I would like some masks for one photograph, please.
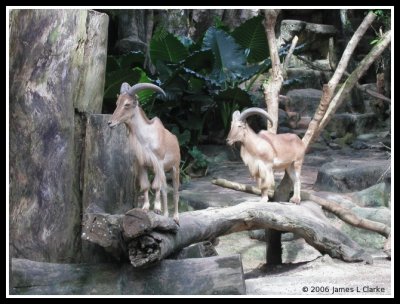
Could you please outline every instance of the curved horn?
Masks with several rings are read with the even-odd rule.
[[[272,125],[274,124],[271,116],[264,110],[260,108],[253,107],[248,109],[247,109],[240,114],[239,120],[244,121],[250,116],[253,115],[259,115],[265,118],[270,121]]]
[[[159,87],[153,84],[149,83],[139,83],[133,86],[128,90],[128,94],[132,96],[134,96],[135,93],[145,89],[150,89],[158,92],[163,94],[164,96],[166,95],[164,91]]]
[[[131,86],[127,83],[125,82],[123,83],[122,83],[120,91],[120,94],[127,93],[129,91],[130,87]]]

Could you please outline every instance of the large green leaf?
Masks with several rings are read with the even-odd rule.
[[[197,72],[205,71],[206,72],[211,72],[214,60],[212,51],[210,49],[206,50],[195,51],[184,60],[183,65],[187,68],[188,68]]]
[[[144,82],[151,83],[152,81],[143,70],[137,67],[133,69],[129,68],[122,69],[108,73],[106,76],[104,98],[116,98],[116,95],[120,93],[120,88],[122,83],[126,82],[131,86],[135,84]],[[146,104],[153,97],[154,91],[150,90],[143,90],[138,93],[140,104]]]
[[[203,50],[212,49],[214,57],[213,71],[207,76],[210,78],[211,82],[217,85],[225,87],[240,83],[246,80],[259,71],[259,66],[254,66],[250,67],[246,65],[246,59],[244,49],[236,43],[232,36],[222,30],[211,27],[206,33],[203,42]]]
[[[235,41],[245,49],[249,51],[247,59],[249,63],[259,62],[265,59],[269,56],[269,52],[268,45],[266,37],[265,29],[262,23],[263,17],[259,15],[248,20],[235,29],[231,34],[235,39]]]
[[[159,60],[167,62],[177,63],[181,61],[187,57],[188,52],[185,46],[181,43],[177,37],[170,33],[168,33],[165,35],[153,37],[150,43],[150,56],[153,64],[156,64]]]
[[[210,76],[216,83],[220,84],[233,81],[237,78],[242,69],[245,65],[246,59],[244,55],[244,51],[234,40],[231,36],[224,31],[211,27],[206,32],[203,42],[203,50],[211,49],[214,55],[214,68],[210,75]]]

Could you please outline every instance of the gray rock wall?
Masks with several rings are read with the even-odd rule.
[[[81,216],[80,157],[84,141],[82,129],[85,125],[86,113],[100,112],[104,87],[104,79],[107,45],[108,16],[94,11],[82,10],[33,10],[23,9],[10,12],[10,156],[10,256],[48,262],[72,262],[80,260],[80,230]]]

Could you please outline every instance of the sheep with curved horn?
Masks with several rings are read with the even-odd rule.
[[[268,196],[273,196],[275,184],[274,179],[273,170],[285,170],[293,182],[294,186],[294,193],[290,200],[292,203],[300,204],[300,190],[301,186],[300,175],[305,153],[305,145],[297,135],[289,133],[281,134],[276,134],[263,130],[256,134],[246,122],[246,118],[252,115],[259,115],[268,120],[272,123],[272,119],[267,112],[259,108],[250,108],[240,113],[239,111],[235,111],[232,116],[231,128],[227,138],[227,144],[232,145],[236,142],[241,142],[241,147],[240,154],[243,161],[248,167],[251,175],[257,180],[258,186],[261,190],[263,200],[268,202]]]
[[[128,130],[128,134],[135,157],[137,174],[139,181],[140,188],[144,193],[144,202],[143,209],[149,210],[150,206],[148,191],[150,187],[147,170],[151,169],[155,176],[151,186],[155,190],[154,211],[160,214],[161,210],[160,192],[163,205],[163,215],[168,216],[167,197],[167,188],[165,171],[172,171],[173,193],[174,206],[175,208],[173,217],[176,223],[179,223],[178,200],[179,202],[179,182],[180,150],[178,141],[176,137],[164,127],[160,119],[156,117],[150,120],[139,105],[136,93],[145,89],[150,89],[165,95],[165,92],[159,87],[153,84],[147,83],[140,83],[130,87],[128,83],[123,83],[116,103],[117,107],[108,123],[110,129],[121,123],[125,124]]]

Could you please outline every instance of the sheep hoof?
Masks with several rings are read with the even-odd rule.
[[[300,198],[296,198],[292,197],[290,200],[290,202],[291,202],[298,205],[299,203],[300,205]]]
[[[174,216],[174,218],[173,218],[175,223],[179,226],[180,226],[179,223],[179,216]]]
[[[157,215],[161,215],[161,210],[159,209],[154,209],[154,213],[159,214]]]

